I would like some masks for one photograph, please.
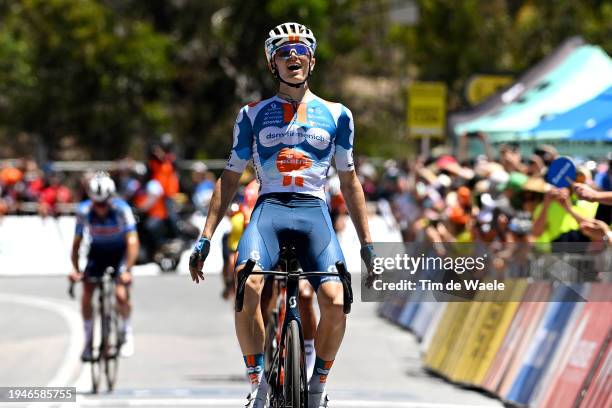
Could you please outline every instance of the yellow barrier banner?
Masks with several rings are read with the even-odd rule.
[[[468,353],[470,346],[474,341],[474,335],[478,332],[478,328],[482,323],[481,317],[488,307],[491,296],[485,292],[477,292],[473,301],[469,302],[469,309],[462,325],[458,329],[457,341],[453,345],[452,352],[448,354],[445,363],[445,367],[450,380],[456,382],[462,382],[466,372],[469,370],[470,363]]]
[[[493,309],[487,318],[492,320],[497,319],[497,324],[494,330],[489,333],[490,337],[488,343],[480,350],[478,364],[476,364],[472,378],[472,384],[481,386],[484,382],[486,375],[493,364],[494,359],[497,355],[506,336],[519,307],[520,302],[503,302],[499,311]],[[528,283],[526,279],[520,279],[512,283],[512,299],[519,299],[523,297],[528,287]]]
[[[433,336],[429,347],[424,357],[424,363],[426,367],[441,374],[440,370],[446,353],[448,348],[449,338],[453,336],[458,321],[461,322],[467,313],[466,305],[468,309],[470,304],[464,303],[449,303],[446,308],[442,317]]]

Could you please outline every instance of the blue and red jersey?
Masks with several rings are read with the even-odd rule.
[[[99,217],[92,208],[93,204],[91,200],[86,200],[79,205],[77,212],[75,234],[81,237],[87,231],[91,239],[90,248],[93,250],[111,250],[125,248],[126,236],[129,232],[136,231],[136,224],[135,219],[130,207],[124,200],[117,198],[110,199],[110,207],[106,217]]]

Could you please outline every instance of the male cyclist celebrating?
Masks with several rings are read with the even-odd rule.
[[[92,352],[93,314],[91,301],[95,285],[86,279],[92,277],[102,277],[107,267],[113,267],[116,284],[116,296],[119,314],[123,317],[123,342],[120,353],[123,357],[130,357],[134,351],[133,335],[130,321],[131,307],[129,296],[129,286],[132,278],[130,270],[136,261],[139,249],[139,242],[134,217],[128,204],[122,199],[115,197],[115,184],[108,174],[101,172],[94,175],[88,184],[88,192],[90,199],[80,204],[77,213],[77,221],[71,256],[73,271],[69,276],[70,281],[76,282],[85,279],[81,305],[85,331],[85,346],[81,357],[82,361],[92,361]],[[79,250],[85,230],[87,229],[91,238],[84,274],[79,267]]]
[[[341,104],[328,102],[314,95],[309,89],[307,81],[315,65],[316,40],[310,29],[298,23],[284,23],[274,28],[265,43],[265,51],[270,70],[280,82],[277,96],[244,106],[239,112],[234,129],[234,143],[226,168],[215,188],[202,236],[195,247],[190,260],[191,277],[197,283],[203,279],[202,266],[210,248],[210,239],[237,189],[240,177],[249,159],[253,160],[260,186],[260,197],[238,247],[237,272],[241,269],[249,258],[256,260],[256,269],[271,270],[279,259],[280,246],[285,243],[292,243],[298,252],[298,258],[304,271],[335,271],[335,261],[345,261],[334,231],[325,200],[324,187],[327,173],[333,156],[341,183],[341,188],[362,246],[362,257],[369,260],[373,256],[363,191],[354,170],[352,149],[354,126],[351,112]],[[309,384],[309,407],[326,407],[328,399],[325,393],[326,380],[344,335],[346,323],[343,307],[343,289],[338,277],[329,276],[309,279],[317,294],[320,311],[320,319],[315,338],[316,363],[314,373]],[[265,407],[267,386],[263,373],[264,328],[260,306],[260,297],[264,280],[262,276],[251,276],[247,282],[243,311],[235,315],[236,331],[252,386],[247,407]]]

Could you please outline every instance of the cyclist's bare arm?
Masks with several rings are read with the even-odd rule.
[[[126,239],[127,249],[125,266],[127,271],[130,271],[135,264],[137,260],[139,249],[139,240],[138,235],[136,231],[131,231],[126,234]]]
[[[202,236],[209,239],[211,238],[219,223],[223,218],[238,188],[241,175],[240,173],[229,170],[224,170],[224,171],[219,179],[216,183],[210,203],[208,213],[203,231]]]
[[[349,214],[354,225],[361,244],[372,243],[367,218],[367,211],[365,198],[362,186],[354,170],[348,171],[337,171],[341,185],[341,191],[345,200]]]
[[[73,271],[69,276],[72,281],[76,280],[77,276],[80,272],[79,265],[79,250],[81,243],[82,239],[82,235],[75,234],[73,241],[71,255],[71,262],[73,267]]]

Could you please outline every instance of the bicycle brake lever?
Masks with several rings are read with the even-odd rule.
[[[343,295],[344,301],[343,310],[345,314],[349,314],[351,310],[351,305],[353,302],[352,278],[349,272],[348,272],[344,263],[340,261],[336,262],[336,267],[341,278],[343,286]]]
[[[247,280],[255,265],[255,261],[253,259],[249,259],[246,263],[244,268],[238,273],[237,287],[235,301],[235,312],[241,312],[243,308],[244,298],[244,290]]]

